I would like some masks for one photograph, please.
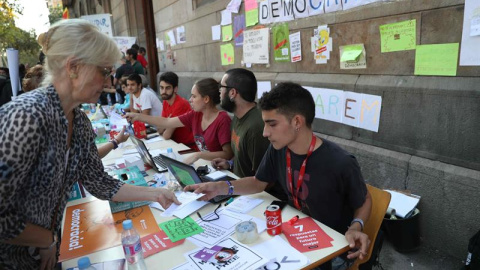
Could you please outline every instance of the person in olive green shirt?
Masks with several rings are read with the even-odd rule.
[[[260,111],[255,103],[255,99],[257,92],[257,83],[254,73],[248,70],[239,68],[235,68],[227,71],[222,78],[219,87],[221,102],[221,107],[234,115],[231,125],[231,145],[234,156],[233,160],[228,160],[217,158],[212,160],[212,167],[219,169],[230,169],[235,174],[241,178],[255,175],[257,169],[270,143],[267,138],[262,135],[264,125]],[[277,192],[274,187],[269,189],[271,194],[277,197],[284,193]]]
[[[126,52],[126,59],[130,64],[133,68],[135,73],[140,75],[140,74],[144,75],[145,73],[145,71],[143,67],[140,62],[137,61],[137,51],[134,49],[128,49]]]

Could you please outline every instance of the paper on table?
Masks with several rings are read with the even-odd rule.
[[[183,204],[179,205],[173,204],[160,215],[166,217],[174,215],[182,219],[191,214],[195,211],[207,204],[209,202],[199,201],[196,200],[204,195],[202,192],[198,194],[191,192],[176,191],[175,194],[179,201]]]
[[[258,252],[267,251],[269,252],[264,252],[265,256],[271,260],[266,264],[276,264],[278,268],[275,269],[289,270],[293,270],[302,268],[302,266],[308,264],[309,260],[307,257],[295,249],[279,236],[278,235],[269,240],[259,244],[252,247],[253,250],[257,250]],[[265,268],[261,267],[256,270],[271,269],[266,267]]]
[[[418,204],[421,197],[417,195],[413,195],[409,196],[402,193],[390,190],[385,190],[391,194],[391,198],[390,203],[388,207],[391,208],[395,209],[396,213],[396,215],[402,218],[406,218],[404,217],[413,210],[415,209],[415,208]]]
[[[152,139],[147,139],[144,141],[146,144],[150,144],[155,142],[164,141],[164,138],[159,136],[158,137],[150,138]]]
[[[236,198],[235,198],[233,202],[229,204],[226,208],[227,210],[239,213],[243,213],[244,214],[250,211],[263,202],[264,200],[256,198],[252,198],[247,196],[241,196]]]
[[[200,233],[205,230],[197,224],[191,217],[187,217],[184,219],[175,219],[164,222],[159,224],[159,226],[167,235],[172,242],[176,242],[180,240],[196,234]]]

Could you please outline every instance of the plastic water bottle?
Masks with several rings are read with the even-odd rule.
[[[123,249],[124,251],[126,260],[128,264],[128,269],[132,269],[145,270],[147,269],[144,260],[143,256],[143,252],[141,244],[140,236],[134,227],[131,220],[124,220],[122,226],[123,224],[123,231],[121,236]]]
[[[83,257],[79,259],[77,263],[79,270],[96,270],[96,268],[92,266],[90,261],[89,257]]]

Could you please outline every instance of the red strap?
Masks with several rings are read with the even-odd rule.
[[[303,183],[303,180],[306,168],[306,164],[309,157],[312,154],[315,147],[316,142],[316,138],[312,133],[312,138],[311,143],[309,147],[307,155],[302,164],[298,178],[297,184],[296,186],[296,190],[293,189],[293,172],[291,166],[291,156],[290,149],[287,148],[286,156],[287,162],[288,185],[288,187],[292,195],[295,207],[299,210],[301,210],[301,207],[298,201],[298,195],[301,187]]]

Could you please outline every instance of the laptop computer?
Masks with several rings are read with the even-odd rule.
[[[165,172],[168,170],[165,161],[163,160],[161,156],[158,156],[152,157],[143,141],[135,137],[134,134],[133,130],[130,124],[128,128],[127,127],[127,132],[130,133],[130,137],[136,148],[142,159],[144,163],[148,164],[153,169],[157,172]]]
[[[193,167],[189,165],[171,158],[162,154],[160,155],[165,162],[168,168],[173,174],[180,185],[184,187],[188,185],[206,182],[211,182],[211,180],[205,177],[198,175],[197,171]],[[231,197],[232,196],[226,195],[220,195],[211,199],[210,202],[215,203],[222,201]],[[229,176],[226,176],[215,181],[215,182],[220,181],[227,181],[227,180],[231,181],[236,179]]]

